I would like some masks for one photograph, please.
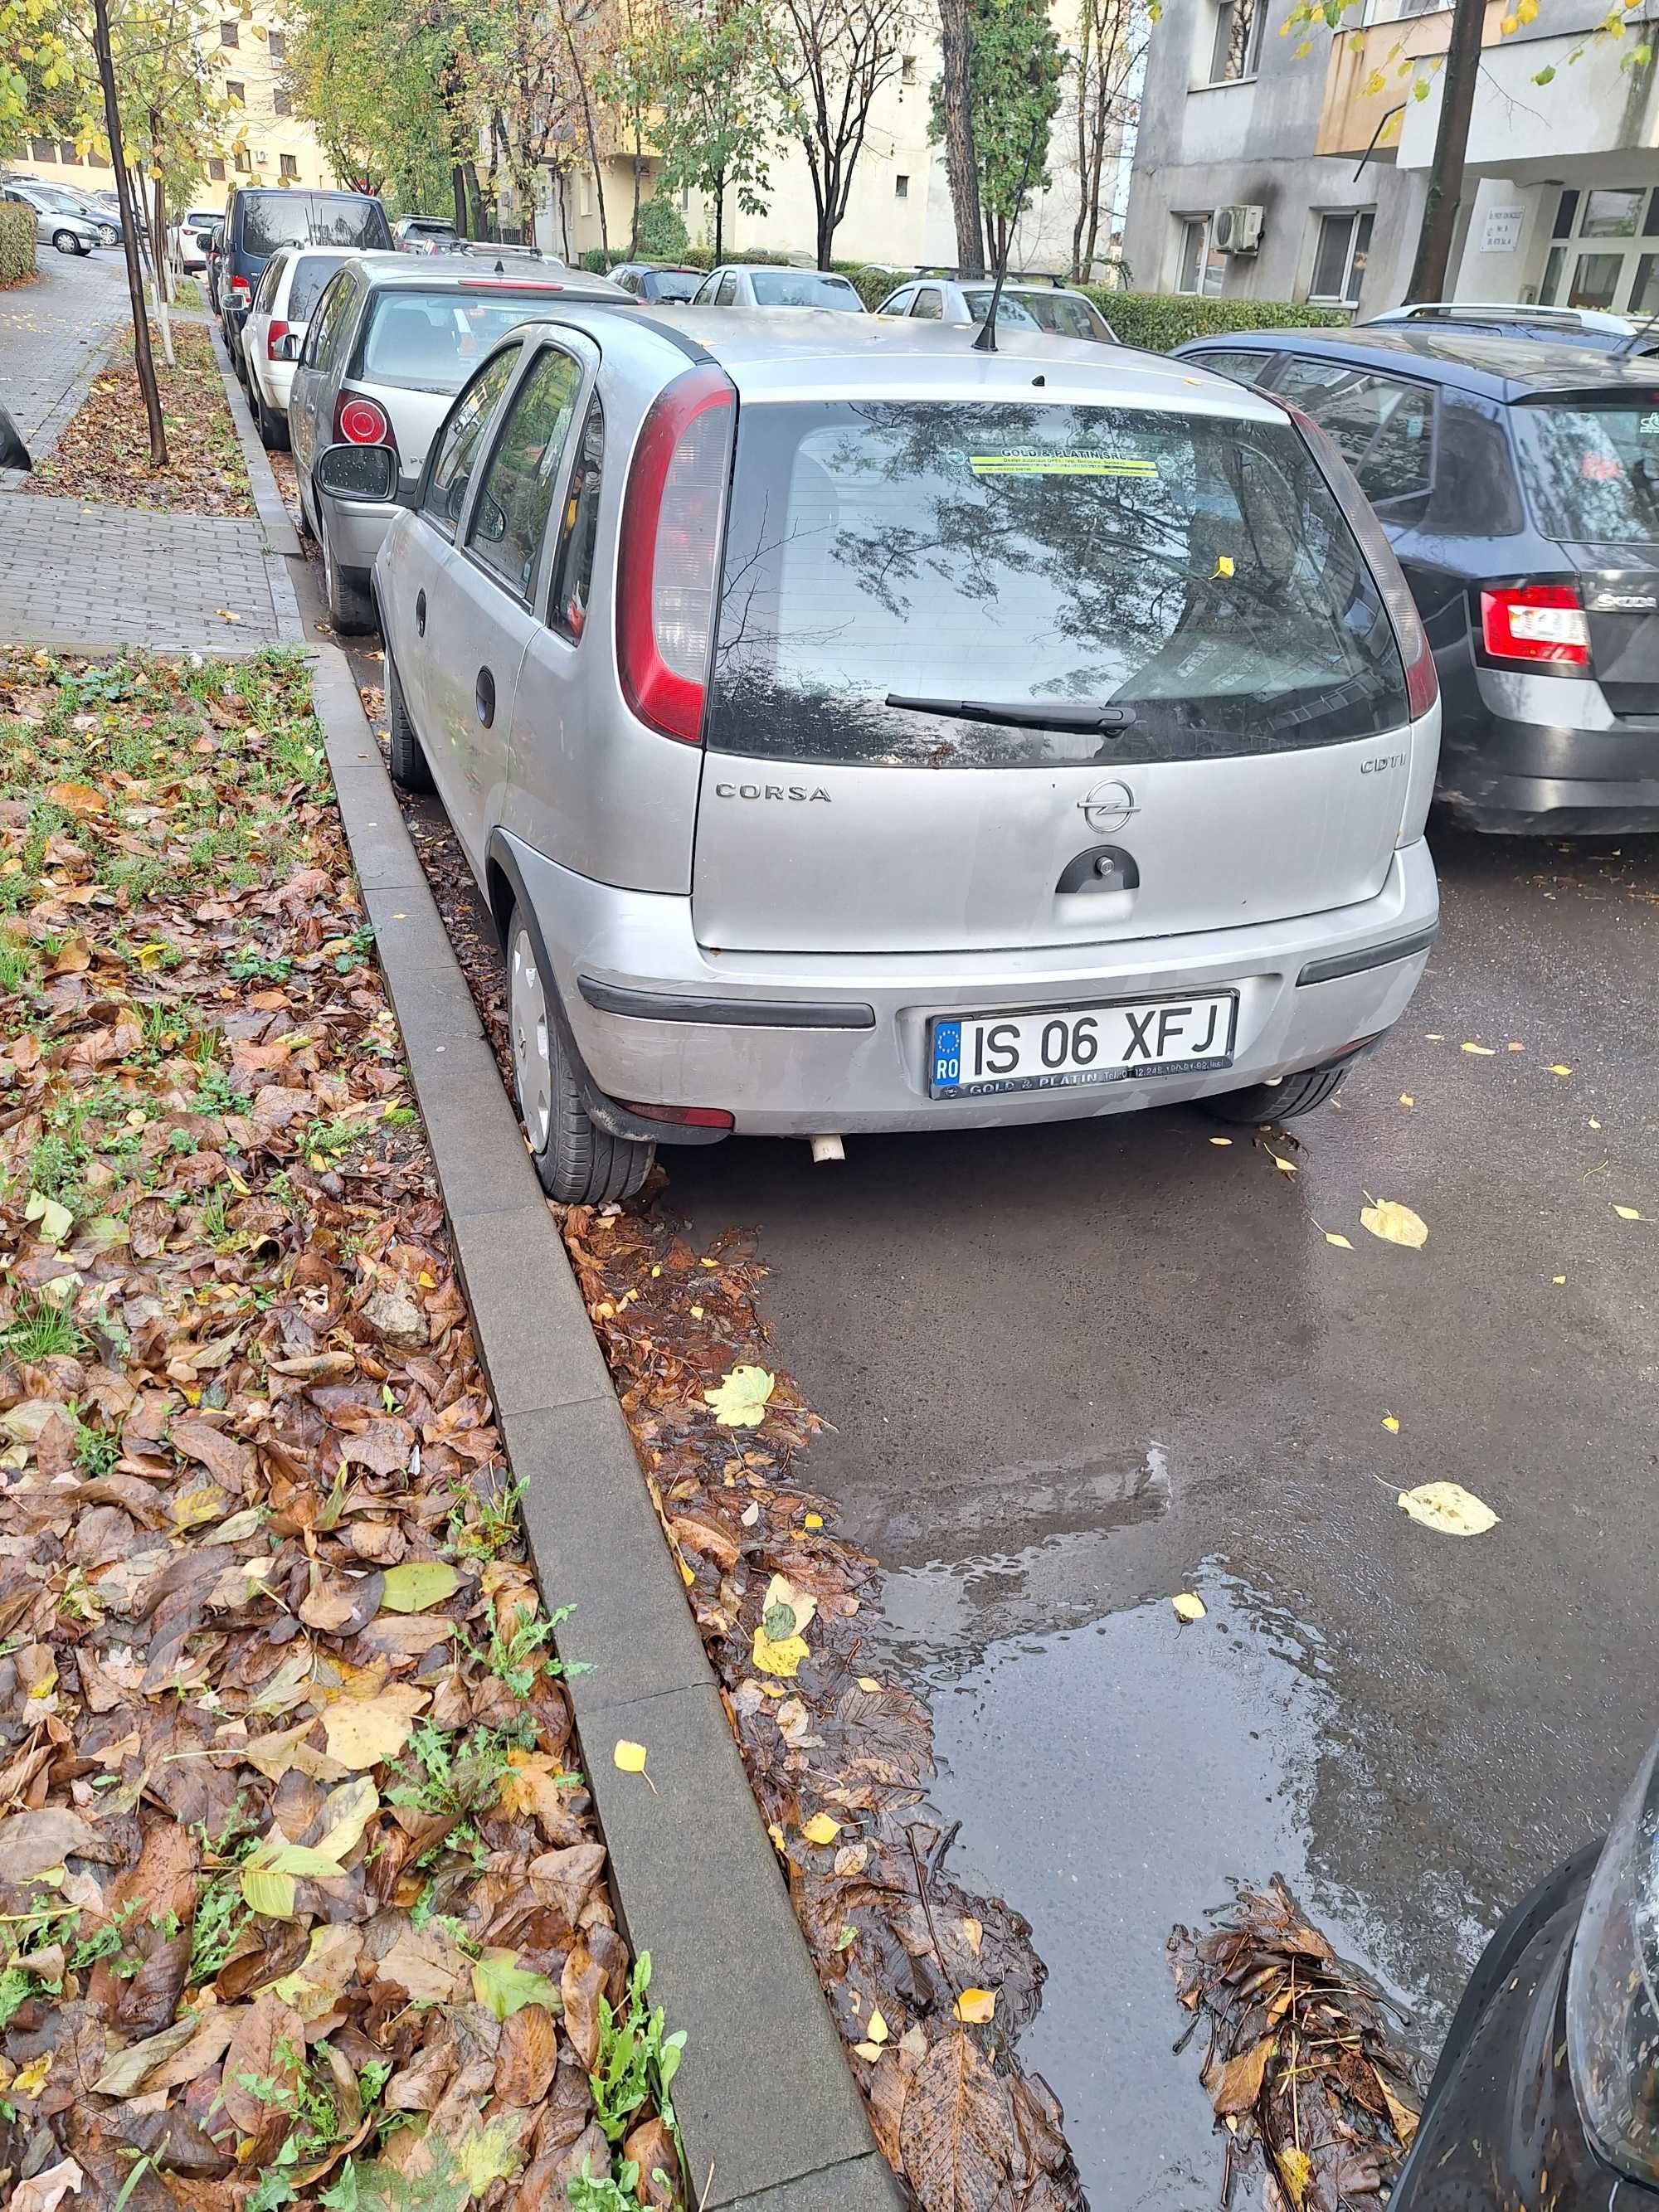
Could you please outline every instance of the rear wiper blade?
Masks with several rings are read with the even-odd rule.
[[[1097,732],[1117,731],[1133,724],[1136,717],[1133,708],[1109,704],[1045,702],[1030,700],[1007,702],[915,696],[889,693],[884,702],[889,708],[977,722],[1028,728]]]

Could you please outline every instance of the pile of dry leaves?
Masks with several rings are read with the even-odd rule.
[[[1205,2022],[1210,2033],[1201,2076],[1226,2139],[1224,2205],[1239,2161],[1264,2161],[1263,2198],[1268,2212],[1361,2212],[1390,2186],[1418,2125],[1419,2100],[1410,2060],[1389,2037],[1388,1999],[1364,1971],[1337,1956],[1326,1937],[1310,1923],[1283,1879],[1275,1875],[1265,1893],[1239,1885],[1234,1902],[1203,1936],[1177,1926],[1167,1946],[1179,2001],[1194,2015],[1177,2049]]]
[[[726,1699],[728,1712],[817,1970],[886,2157],[927,2212],[1060,2212],[1084,2203],[1056,2101],[1042,2081],[1020,2069],[1014,2045],[1037,2008],[1044,1975],[1025,1921],[1003,1901],[968,1896],[945,1868],[950,1840],[925,1802],[933,1770],[931,1717],[923,1704],[881,1673],[877,1564],[833,1532],[834,1506],[803,1483],[796,1462],[819,1424],[771,1360],[756,1294],[764,1274],[748,1237],[732,1231],[700,1253],[680,1233],[661,1175],[629,1209],[565,1209],[564,1237]],[[505,1073],[508,1067],[500,957],[454,839],[417,801],[410,830]]]
[[[522,1558],[511,1492],[298,665],[88,665],[0,654],[0,2197],[17,2212],[276,2212],[287,2205],[496,2212],[681,2201],[669,2088],[678,2053],[617,1929],[543,1606]]]
[[[130,344],[96,376],[86,400],[25,484],[38,493],[117,506],[218,516],[252,517],[255,512],[245,460],[226,402],[221,374],[208,332],[198,325],[174,325],[173,335],[176,366],[169,370],[161,358],[159,334],[152,326],[152,343],[169,453],[169,465],[161,471],[151,468],[147,418]]]

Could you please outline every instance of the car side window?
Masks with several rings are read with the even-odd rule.
[[[468,550],[521,598],[527,599],[582,380],[581,364],[561,349],[550,346],[538,360],[514,399],[494,447],[469,524]]]
[[[327,368],[338,331],[355,293],[349,273],[343,270],[329,284],[310,322],[301,357],[301,367]]]
[[[1431,386],[1370,372],[1346,363],[1297,356],[1273,384],[1276,395],[1294,401],[1334,440],[1369,499],[1378,505],[1425,496],[1431,486],[1435,393]]]
[[[562,511],[550,601],[550,619],[552,626],[573,641],[579,641],[585,629],[596,556],[599,499],[602,484],[604,441],[603,412],[597,394],[590,401],[583,423]]]
[[[734,274],[729,272],[721,278],[714,297],[713,304],[723,307],[731,306],[735,300],[738,281]]]
[[[1245,384],[1256,383],[1273,356],[1267,352],[1241,349],[1208,349],[1185,357],[1194,360],[1202,368]]]
[[[914,319],[943,319],[942,294],[937,287],[927,287],[921,289],[915,295],[909,312]]]
[[[518,366],[521,348],[515,343],[490,356],[459,395],[436,440],[422,495],[421,514],[446,536],[453,538],[470,478],[499,402]]]
[[[251,312],[264,315],[270,311],[285,264],[284,257],[272,257],[263,274],[255,294]]]

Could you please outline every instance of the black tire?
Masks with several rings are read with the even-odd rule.
[[[386,659],[387,715],[389,725],[389,767],[393,781],[402,788],[415,793],[431,793],[435,787],[424,750],[409,716],[396,669],[388,651]]]
[[[375,613],[368,571],[343,568],[333,556],[325,520],[319,512],[319,534],[323,550],[325,590],[330,620],[336,631],[342,635],[358,635],[375,629]]]
[[[54,233],[52,241],[55,247],[59,252],[80,256],[89,251],[71,230],[62,229]]]
[[[582,1105],[575,1076],[562,1038],[552,979],[539,935],[530,917],[515,908],[507,922],[508,1018],[518,1103],[539,1179],[548,1195],[561,1203],[595,1205],[617,1202],[638,1192],[649,1173],[655,1158],[655,1144],[616,1138],[598,1127]],[[534,989],[526,988],[527,972]]]
[[[288,451],[290,442],[286,415],[269,408],[255,385],[252,395],[254,401],[258,429],[262,443],[268,451]]]
[[[1202,1109],[1213,1119],[1233,1124],[1267,1126],[1303,1115],[1328,1101],[1341,1084],[1352,1063],[1346,1060],[1332,1066],[1290,1075],[1276,1085],[1261,1084],[1201,1100]]]

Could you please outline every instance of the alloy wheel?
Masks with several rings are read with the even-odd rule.
[[[521,1111],[532,1150],[538,1155],[545,1151],[552,1123],[552,1072],[547,996],[536,951],[527,927],[520,924],[514,934],[509,968],[509,1024],[516,1084]]]

